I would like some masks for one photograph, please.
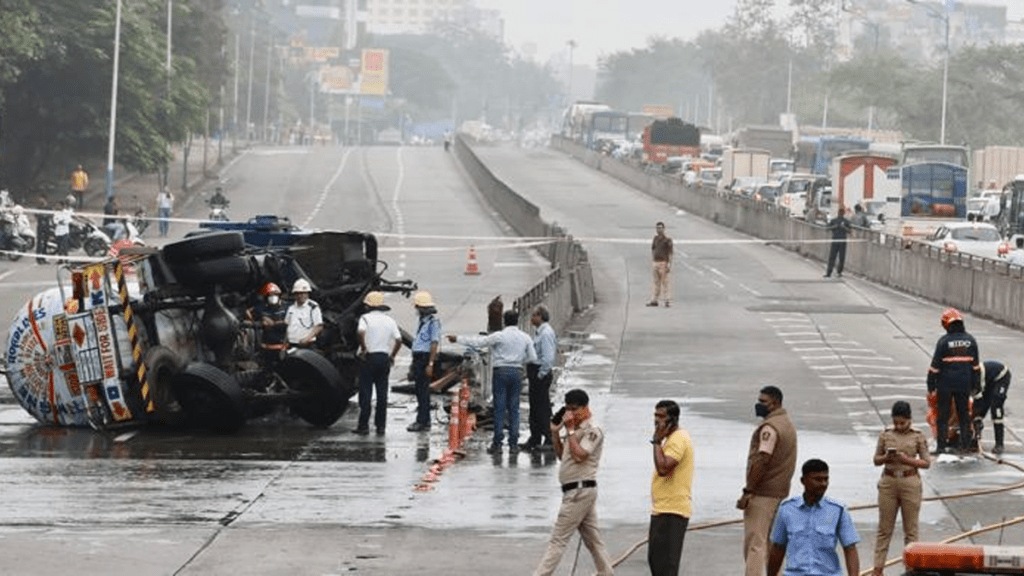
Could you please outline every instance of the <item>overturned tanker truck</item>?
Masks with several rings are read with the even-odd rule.
[[[417,287],[412,281],[384,281],[385,263],[378,260],[375,236],[357,232],[305,232],[289,229],[279,230],[288,241],[259,247],[246,242],[249,231],[211,231],[157,248],[129,248],[116,259],[64,269],[57,286],[33,296],[16,315],[4,349],[7,381],[20,404],[42,424],[108,429],[151,422],[229,432],[240,429],[248,419],[268,414],[283,404],[294,415],[317,427],[329,427],[342,416],[354,392],[360,364],[356,330],[364,296],[371,290],[399,292],[407,296]],[[312,283],[312,296],[322,307],[325,328],[313,349],[290,349],[271,359],[260,353],[261,329],[258,323],[246,320],[246,312],[258,304],[260,288],[270,281],[289,288],[300,277]]]

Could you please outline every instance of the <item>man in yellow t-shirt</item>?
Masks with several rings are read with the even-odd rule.
[[[651,490],[652,508],[648,540],[648,562],[652,576],[678,576],[681,555],[685,534],[691,514],[691,491],[694,468],[694,453],[689,433],[679,427],[680,408],[678,404],[670,399],[657,402],[654,415],[655,429],[652,439],[654,467]]]

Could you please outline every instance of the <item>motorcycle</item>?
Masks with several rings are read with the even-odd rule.
[[[129,238],[137,237],[144,234],[150,223],[150,221],[144,208],[139,207],[134,213],[132,219],[131,217],[130,222],[134,227],[136,231],[134,235],[130,233]]]
[[[27,243],[17,234],[17,227],[16,218],[12,210],[4,209],[0,215],[0,249],[3,255],[11,261],[17,261],[22,257],[22,253],[26,252],[28,248]]]
[[[208,220],[215,221],[223,221],[225,222],[230,220],[226,211],[227,207],[231,202],[227,200],[217,201],[212,200],[208,202],[210,209]]]
[[[89,218],[78,215],[73,215],[70,225],[68,248],[72,251],[82,249],[91,257],[98,257],[108,254],[112,243],[110,236],[98,225]],[[44,242],[44,254],[57,254],[57,243],[53,227],[52,219],[45,221],[43,238],[36,239],[40,242]]]

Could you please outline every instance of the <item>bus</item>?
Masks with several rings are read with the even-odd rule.
[[[608,142],[630,140],[629,125],[629,113],[613,110],[598,110],[584,114],[583,143],[588,149],[599,150]]]
[[[944,163],[969,168],[969,153],[967,148],[961,146],[928,144],[904,144],[899,160],[899,164],[906,165],[924,162],[931,162]]]
[[[797,171],[826,176],[830,176],[833,159],[849,152],[868,150],[871,141],[863,138],[847,136],[815,136],[811,137],[802,137],[797,144],[797,154],[796,163]]]

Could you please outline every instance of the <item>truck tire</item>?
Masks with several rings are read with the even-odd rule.
[[[157,345],[150,348],[143,357],[143,362],[146,367],[147,380],[150,392],[150,398],[154,405],[156,420],[161,423],[171,425],[182,425],[184,415],[181,406],[176,397],[174,387],[176,378],[185,369],[185,362],[178,354],[166,347]]]
[[[186,264],[182,263],[171,264],[171,270],[180,283],[190,288],[206,288],[216,284],[231,290],[244,289],[255,283],[256,273],[255,265],[251,258],[239,256],[228,256],[219,258],[198,261]]]
[[[243,426],[246,420],[245,403],[242,389],[234,378],[213,365],[202,363],[190,363],[174,380],[174,394],[181,406],[186,422],[194,427],[206,429],[219,433],[228,433],[235,432]]]
[[[315,427],[324,428],[331,426],[342,416],[347,408],[350,391],[345,389],[341,376],[332,364],[319,354],[311,350],[300,349],[289,353],[275,369],[295,395],[288,403],[292,412],[305,421]]]
[[[170,264],[188,263],[235,254],[245,248],[244,236],[239,232],[218,232],[188,238],[165,245],[162,250],[165,260]]]

